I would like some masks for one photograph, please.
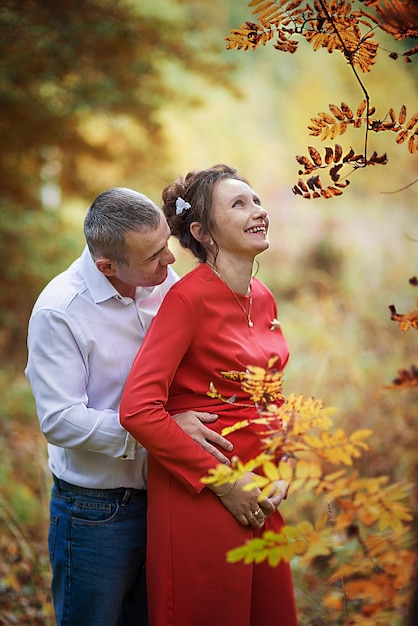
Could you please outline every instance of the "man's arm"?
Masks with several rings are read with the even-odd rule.
[[[88,387],[91,374],[88,351],[88,341],[62,315],[52,311],[41,310],[31,319],[28,337],[28,348],[29,356],[26,371],[36,403],[38,416],[43,434],[49,443],[57,446],[100,453],[115,458],[134,458],[137,444],[120,424],[117,408],[99,408],[92,406],[89,398]],[[104,371],[98,373],[103,377]]]

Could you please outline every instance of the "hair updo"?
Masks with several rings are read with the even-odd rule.
[[[219,180],[226,179],[234,179],[248,183],[245,179],[238,175],[236,169],[223,164],[219,164],[205,170],[189,172],[185,177],[179,177],[170,185],[165,188],[162,194],[163,204],[162,208],[172,233],[179,241],[182,247],[190,250],[201,262],[205,262],[207,258],[207,252],[204,245],[194,237],[190,231],[190,225],[194,222],[200,222],[202,229],[202,234],[208,234],[212,237],[213,220],[211,211],[213,194],[214,189]],[[185,208],[179,213],[176,206],[179,197],[191,207]]]

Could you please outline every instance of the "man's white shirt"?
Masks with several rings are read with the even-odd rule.
[[[41,428],[48,442],[49,465],[53,474],[69,483],[90,488],[107,489],[121,487],[146,488],[147,453],[121,426],[119,420],[119,406],[121,393],[133,361],[147,330],[167,291],[178,278],[174,271],[169,267],[168,276],[162,285],[149,288],[137,288],[135,300],[120,295],[110,282],[96,267],[86,247],[81,256],[64,272],[53,279],[45,288],[35,304],[29,324],[28,339],[29,358],[25,372],[30,382],[36,402]]]

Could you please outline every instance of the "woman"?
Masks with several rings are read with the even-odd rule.
[[[236,381],[222,379],[221,371],[244,370],[249,365],[266,366],[270,357],[278,354],[282,369],[288,360],[288,346],[277,323],[276,306],[271,292],[259,281],[252,277],[254,258],[269,247],[267,236],[269,220],[258,196],[236,170],[222,164],[177,180],[163,191],[163,209],[172,232],[184,247],[190,249],[201,263],[170,289],[142,345],[127,381],[121,404],[121,423],[150,453],[148,481],[149,504],[148,519],[147,574],[151,626],[291,626],[297,625],[290,569],[285,562],[274,568],[264,564],[226,564],[226,551],[267,530],[279,531],[284,523],[277,508],[285,492],[257,503],[258,489],[243,491],[242,487],[252,479],[247,474],[236,483],[220,487],[205,487],[200,480],[217,462],[180,429],[170,415],[189,409],[217,413],[219,417],[212,427],[219,431],[244,419],[253,420],[259,415]],[[233,453],[244,462],[261,452],[260,427],[254,424],[229,435],[234,446]],[[236,403],[222,403],[207,396],[211,381],[224,397],[236,396]]]

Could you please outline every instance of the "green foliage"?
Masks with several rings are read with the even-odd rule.
[[[58,214],[44,211],[28,211],[22,214],[16,220],[16,213],[9,211],[12,205],[3,203],[0,207],[0,262],[3,268],[1,279],[0,300],[0,360],[4,363],[20,362],[25,352],[27,326],[31,309],[36,298],[50,277],[65,268],[80,249],[80,243],[65,230],[65,225]]]

